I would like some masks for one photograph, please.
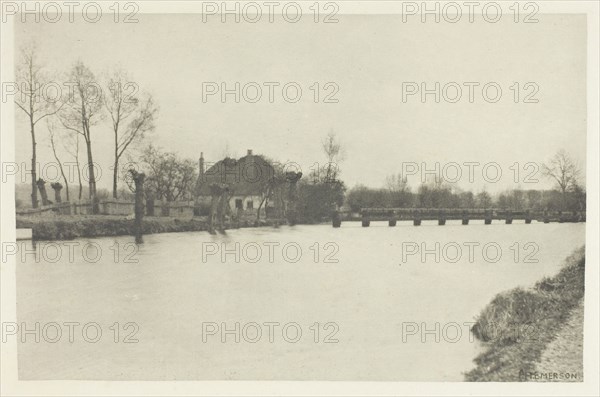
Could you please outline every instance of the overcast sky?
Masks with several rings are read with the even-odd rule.
[[[298,23],[203,23],[200,15],[169,14],[165,15],[138,15],[138,24],[114,24],[107,17],[98,23],[29,23],[16,25],[16,48],[34,39],[48,72],[66,72],[78,58],[100,77],[116,65],[128,71],[141,88],[152,93],[161,110],[151,142],[183,156],[196,159],[202,151],[207,161],[218,161],[226,145],[234,155],[243,156],[248,148],[279,161],[296,161],[307,171],[314,162],[324,162],[320,140],[331,130],[339,136],[346,151],[341,167],[343,180],[351,187],[359,183],[374,187],[383,186],[386,175],[401,172],[402,162],[433,163],[498,162],[505,172],[499,184],[487,186],[489,192],[516,186],[509,166],[514,163],[543,162],[563,147],[584,167],[585,163],[586,133],[586,16],[570,15],[541,15],[538,24],[515,24],[507,18],[498,23],[402,23],[400,16],[340,16],[337,24],[314,24],[307,18]],[[202,82],[226,82],[231,89],[235,82],[278,82],[273,103],[269,103],[267,87],[259,103],[235,103],[231,94],[223,104],[217,94],[202,102]],[[435,103],[431,94],[423,104],[417,94],[402,101],[402,82],[427,82],[431,89],[435,82],[480,83],[475,89],[474,103],[468,102],[468,88],[463,86],[463,97],[456,103]],[[112,162],[110,124],[102,123],[92,129],[95,161],[107,168]],[[17,118],[17,160],[28,161],[30,157],[30,140],[26,122],[20,113]],[[497,104],[484,101],[480,87],[489,82],[498,83],[504,92]],[[280,87],[289,82],[297,82],[304,92],[297,103],[285,102]],[[39,123],[39,161],[52,161],[44,124]],[[323,103],[323,97],[333,89],[322,90],[327,81],[338,85],[337,103]],[[527,81],[537,83],[536,103],[522,103],[524,95],[534,90],[522,88]],[[485,183],[478,168],[475,184],[461,183],[462,188],[480,190]],[[511,88],[515,81],[521,83],[520,103],[514,103]],[[321,85],[320,103],[314,103],[311,88],[316,81]],[[111,171],[105,170],[98,186],[111,187]],[[521,188],[538,188],[546,186],[521,184]],[[414,188],[418,179],[408,179]]]

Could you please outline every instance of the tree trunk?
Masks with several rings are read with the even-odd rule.
[[[36,154],[35,126],[33,120],[33,116],[30,116],[30,123],[32,142],[32,165],[31,163],[32,169],[31,173],[32,181],[32,192],[31,196],[32,204],[32,208],[38,208],[38,203],[37,188],[36,181],[37,183],[36,161],[37,163]]]
[[[116,199],[117,199],[117,188],[118,168],[118,160],[115,160],[113,174],[113,198]]]
[[[78,181],[79,186],[78,195],[78,200],[81,201],[82,197],[82,191],[83,187],[82,184],[81,171],[79,163],[79,162],[78,158],[76,161],[77,163]]]
[[[210,234],[215,234],[214,227],[216,212],[218,204],[218,196],[216,196],[214,192],[211,192],[211,200],[209,216],[208,221],[208,230]]]
[[[37,186],[40,192],[40,193],[42,200],[42,206],[46,206],[50,204],[48,199],[47,197],[47,193],[45,187],[45,182],[44,180],[40,178],[36,183]]]
[[[62,203],[61,192],[61,191],[63,187],[60,183],[56,182],[58,183],[52,183],[51,186],[54,191],[55,195],[55,203]]]
[[[66,201],[68,202],[70,201],[68,180],[64,171],[64,168],[62,164],[57,155],[53,137],[51,134],[51,145],[54,157],[58,164],[61,175],[65,184],[66,192]],[[62,190],[62,185],[61,188]]]
[[[224,228],[223,220],[224,216],[224,203],[226,192],[222,191],[218,201],[217,212],[216,210],[217,222],[217,229],[221,232],[223,232]]]
[[[113,180],[113,198],[117,200],[117,187],[118,167],[119,158],[118,153],[118,136],[116,132],[115,133],[115,146],[114,159]]]
[[[74,159],[75,159],[77,169],[78,179],[79,188],[78,193],[78,201],[81,201],[82,197],[82,191],[83,185],[82,187],[81,169],[79,159],[79,135],[77,135],[76,138],[76,143]]]
[[[142,221],[144,213],[144,196],[143,187],[145,175],[141,173],[134,172],[133,177],[135,184],[135,223],[134,227],[135,231],[135,242],[138,244],[143,243],[142,230]]]
[[[260,213],[261,209],[267,198],[265,197],[260,203],[258,207],[257,212],[256,220],[257,222],[260,221]],[[265,211],[266,213],[266,208]]]
[[[91,147],[91,142],[89,138],[89,132],[88,134],[88,138],[86,138],[86,144],[88,161],[89,183],[89,198],[91,202],[92,206],[92,214],[99,214],[99,203],[97,202],[96,189],[96,184],[94,168],[92,152]]]
[[[298,199],[297,186],[297,181],[301,178],[302,174],[301,172],[296,173],[294,172],[287,172],[287,179],[289,184],[287,197],[288,203],[286,214],[287,219],[289,225],[295,225],[297,221],[297,203]]]

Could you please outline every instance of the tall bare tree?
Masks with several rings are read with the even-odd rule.
[[[562,194],[563,206],[565,205],[567,192],[573,190],[578,184],[578,180],[581,172],[578,166],[571,158],[565,150],[561,149],[552,157],[548,163],[543,165],[542,170],[543,174],[548,178],[554,181]]]
[[[142,139],[146,133],[154,129],[154,122],[158,109],[155,105],[151,96],[147,94],[137,95],[137,88],[133,83],[129,81],[125,72],[117,69],[109,79],[108,84],[108,94],[104,96],[104,104],[111,118],[114,135],[113,192],[113,198],[117,198],[118,186],[117,188],[119,160],[131,144]]]
[[[42,68],[38,60],[36,49],[34,45],[30,46],[22,50],[20,63],[17,67],[17,80],[20,92],[15,99],[15,104],[24,112],[28,119],[31,137],[32,148],[31,169],[32,182],[31,199],[32,207],[37,209],[38,205],[36,180],[37,178],[37,167],[36,134],[35,127],[39,121],[58,112],[62,106],[61,101],[54,101],[45,95],[42,95],[42,89],[48,82],[47,76],[43,73]]]
[[[79,158],[79,145],[80,133],[71,133],[63,141],[63,146],[65,150],[74,160],[77,172],[78,180],[78,200],[81,201],[83,188],[80,163]]]
[[[344,158],[344,153],[342,145],[334,132],[331,130],[322,142],[322,148],[328,162],[325,168],[325,173],[324,178],[326,182],[331,182],[335,181],[339,174],[339,164]]]
[[[94,214],[99,211],[97,200],[96,180],[93,160],[92,145],[92,132],[91,127],[97,123],[102,117],[102,91],[99,84],[96,82],[94,74],[81,62],[77,62],[71,71],[68,84],[71,88],[65,109],[59,116],[64,127],[83,136],[86,145],[87,157],[87,163],[89,175],[89,198],[92,204]]]
[[[56,130],[54,122],[49,119],[47,121],[47,127],[49,132],[50,144],[51,149],[54,157],[57,163],[62,177],[64,181],[66,193],[66,200],[70,202],[69,187],[68,180],[65,173],[63,165],[58,156],[56,148]]]

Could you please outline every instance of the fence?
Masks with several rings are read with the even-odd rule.
[[[91,202],[87,201],[79,202],[63,202],[37,208],[21,209],[17,209],[16,215],[46,215],[50,216],[59,214],[62,215],[93,215],[93,210]],[[146,216],[164,216],[191,219],[194,215],[194,202],[164,202],[160,200],[146,201]],[[135,204],[133,201],[119,200],[101,200],[99,203],[100,215],[133,215]]]

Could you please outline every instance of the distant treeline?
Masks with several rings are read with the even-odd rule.
[[[384,188],[371,188],[361,185],[356,186],[348,190],[339,178],[339,168],[334,168],[335,172],[309,176],[299,184],[300,217],[302,222],[310,223],[321,222],[329,218],[334,210],[347,209],[357,213],[363,208],[375,207],[386,208],[467,208],[543,211],[586,211],[586,193],[580,168],[565,150],[559,150],[548,162],[542,165],[542,176],[554,185],[553,189],[511,189],[492,195],[484,189],[478,192],[466,191],[441,179],[426,182],[414,187],[409,186],[407,180],[400,175],[390,175],[386,179]]]
[[[413,191],[408,185],[407,180],[399,175],[389,176],[386,181],[386,188],[374,189],[359,185],[348,191],[345,197],[345,205],[356,212],[365,207],[408,208],[474,208],[489,209],[493,208],[517,211],[521,210],[582,211],[586,210],[586,193],[579,166],[564,150],[559,150],[548,162],[542,165],[542,175],[549,181],[553,182],[555,188],[546,190],[534,189],[510,189],[492,196],[485,190],[476,193],[459,189],[454,185],[439,179],[422,184]]]
[[[352,211],[357,212],[366,207],[437,208],[499,208],[511,210],[547,210],[582,211],[586,209],[586,192],[578,187],[564,193],[558,190],[534,190],[512,189],[492,196],[486,191],[475,193],[468,191],[461,191],[449,185],[424,185],[418,187],[417,191],[413,192],[408,189],[400,190],[394,190],[385,188],[375,189],[362,186],[355,187],[347,192],[345,203]]]

